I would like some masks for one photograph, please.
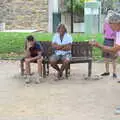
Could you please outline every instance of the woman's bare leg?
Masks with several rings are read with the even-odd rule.
[[[114,59],[112,60],[113,72],[113,77],[116,78],[117,77],[116,70],[116,59]]]
[[[113,69],[113,73],[116,73],[116,60],[114,60],[116,59],[112,60]]]
[[[104,58],[105,64],[106,73],[109,73],[109,59],[108,58]]]

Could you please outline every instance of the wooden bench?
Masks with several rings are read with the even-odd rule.
[[[69,65],[69,69],[66,69],[65,71],[65,75],[67,78],[70,74],[70,64],[81,63],[88,63],[88,76],[91,76],[92,62],[92,47],[87,43],[89,42],[73,42],[72,47],[72,59]],[[44,55],[42,56],[44,56],[43,65],[43,77],[45,77],[49,75],[49,59],[53,52],[53,51],[52,47],[51,42],[45,41],[41,42],[40,42],[43,47],[44,51]],[[21,59],[21,75],[24,75],[24,59],[25,58]]]

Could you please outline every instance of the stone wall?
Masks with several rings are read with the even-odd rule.
[[[6,29],[38,29],[42,31],[48,31],[48,0],[0,0],[0,22],[5,22],[6,24]]]

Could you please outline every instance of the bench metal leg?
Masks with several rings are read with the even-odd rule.
[[[46,67],[44,62],[43,64],[43,76],[45,79],[46,75]]]
[[[70,76],[70,64],[69,62],[68,72],[68,76]]]
[[[24,59],[21,59],[20,63],[21,73],[22,77],[24,74]]]
[[[49,63],[47,63],[47,71],[46,72],[48,77],[49,73]]]
[[[67,69],[65,69],[65,75],[67,79],[70,75],[70,62]]]
[[[92,66],[92,62],[91,60],[88,64],[88,75],[90,78],[91,74]]]
[[[68,78],[68,69],[65,69],[65,77]]]

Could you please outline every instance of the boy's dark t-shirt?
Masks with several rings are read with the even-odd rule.
[[[31,57],[35,57],[38,56],[38,52],[43,52],[43,50],[41,44],[37,42],[36,41],[34,47],[32,47],[28,50],[30,50],[30,55]]]

